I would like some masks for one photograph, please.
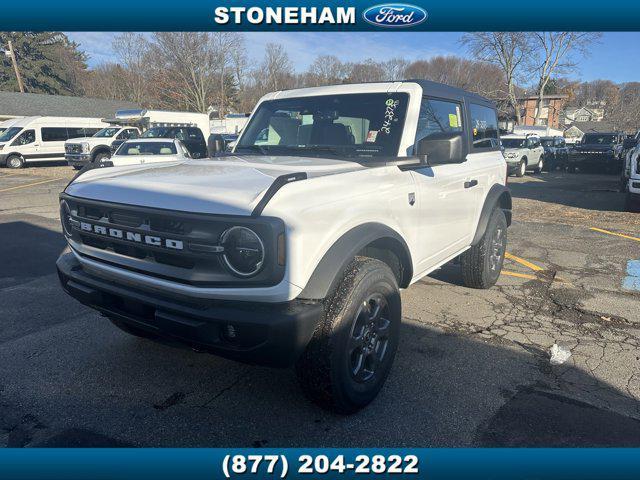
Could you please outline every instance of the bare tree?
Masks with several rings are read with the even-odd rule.
[[[370,82],[383,81],[387,79],[387,74],[383,64],[376,61],[370,58],[368,58],[361,62],[349,63],[348,66],[348,72],[347,80],[349,83]]]
[[[259,70],[264,76],[265,85],[271,90],[280,90],[284,88],[291,88],[293,81],[293,66],[286,51],[281,44],[267,43],[265,50],[265,57]]]
[[[143,35],[138,33],[126,32],[117,36],[112,43],[112,47],[117,57],[117,62],[123,70],[121,72],[122,76],[121,83],[124,88],[121,94],[124,99],[141,104],[145,103],[148,99],[148,88],[149,72],[147,59],[149,48],[149,43]]]
[[[462,38],[462,43],[468,47],[471,53],[476,59],[498,65],[504,74],[507,89],[508,101],[515,114],[517,125],[521,124],[521,114],[516,94],[516,80],[521,71],[525,61],[531,50],[531,34],[527,32],[475,32],[466,34]]]
[[[534,124],[538,124],[541,114],[545,90],[552,76],[568,73],[577,67],[576,58],[588,54],[588,47],[599,38],[600,34],[588,32],[534,32],[533,37],[533,50],[535,54],[533,60],[533,71],[537,76],[537,105]]]
[[[317,86],[335,84],[343,82],[347,74],[347,66],[335,56],[331,55],[323,55],[317,57],[311,65],[306,73],[304,83],[308,86]]]

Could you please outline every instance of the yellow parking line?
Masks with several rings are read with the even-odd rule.
[[[34,182],[29,184],[11,187],[3,189],[0,189],[0,192],[4,192],[19,189],[25,188],[42,184],[51,182],[56,181],[63,180],[59,178],[54,178],[52,179],[48,179],[37,182]]]
[[[512,260],[531,269],[535,271],[540,271],[544,270],[543,268],[530,262],[526,260],[511,254],[507,252],[506,254],[505,252],[505,258]]]
[[[594,227],[591,227],[590,230],[610,235],[624,238],[640,242],[640,238],[635,237],[618,233]]]
[[[502,270],[501,274],[504,275],[521,278],[536,280],[539,278],[533,275],[527,274]]]

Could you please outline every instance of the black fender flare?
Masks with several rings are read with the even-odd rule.
[[[110,157],[111,155],[111,150],[109,146],[101,144],[94,147],[92,149],[90,153],[91,160],[89,161],[93,162],[94,161],[97,154],[102,152],[109,153]]]
[[[480,216],[474,237],[471,245],[475,245],[479,243],[486,230],[492,211],[497,207],[501,208],[505,214],[507,222],[507,226],[511,226],[512,216],[512,199],[510,191],[506,186],[499,184],[494,184],[485,198],[484,204]]]
[[[359,225],[346,232],[330,247],[316,267],[305,287],[298,298],[305,299],[323,299],[335,290],[347,267],[356,256],[366,247],[379,241],[392,247],[388,248],[397,256],[400,263],[400,277],[399,285],[402,289],[408,286],[413,274],[412,260],[408,246],[402,236],[394,230],[383,224],[372,222]]]

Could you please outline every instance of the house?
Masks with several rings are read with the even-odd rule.
[[[564,125],[570,125],[575,122],[599,122],[603,120],[604,116],[604,108],[590,107],[569,107],[564,110],[562,117]]]
[[[564,135],[568,142],[572,142],[579,141],[585,133],[592,132],[613,132],[617,131],[615,125],[602,121],[592,121],[590,122],[575,122],[565,129]]]
[[[0,91],[0,121],[25,116],[49,116],[102,118],[113,117],[115,110],[141,108],[133,102],[92,98],[28,93],[8,92]]]
[[[557,129],[561,126],[561,113],[568,98],[567,94],[552,94],[543,96],[541,107],[540,117],[536,123],[535,119],[537,111],[538,96],[529,96],[517,98],[520,108],[522,121],[522,125],[531,126],[546,126]]]

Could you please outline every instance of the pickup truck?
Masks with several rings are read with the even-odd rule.
[[[327,86],[269,93],[260,100],[232,152],[209,159],[187,159],[177,163],[89,169],[75,178],[60,196],[61,222],[68,246],[57,261],[60,282],[68,294],[98,311],[127,333],[159,341],[172,340],[199,350],[248,363],[282,367],[294,366],[303,391],[316,403],[337,412],[352,413],[369,404],[378,394],[390,372],[400,338],[402,311],[400,291],[456,258],[463,283],[469,288],[489,288],[497,282],[504,261],[512,198],[506,185],[507,167],[498,142],[484,142],[486,138],[500,139],[494,103],[473,93],[429,81],[406,81]]]
[[[78,171],[90,163],[98,164],[101,162],[110,158],[112,154],[112,144],[116,141],[124,141],[130,139],[134,139],[140,137],[140,131],[134,127],[108,126],[100,130],[91,137],[74,138],[65,142],[65,158],[68,164]]]

